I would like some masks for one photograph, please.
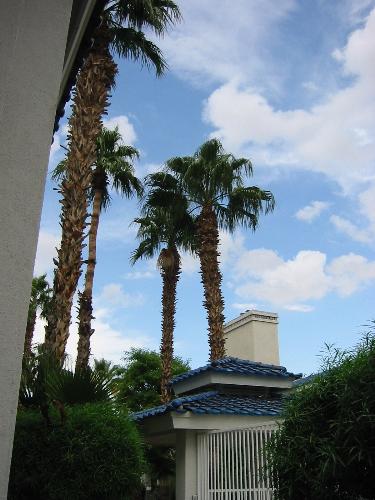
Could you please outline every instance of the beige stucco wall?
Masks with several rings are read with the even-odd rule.
[[[278,365],[280,364],[279,353],[278,334],[277,327],[278,323],[277,319],[277,315],[274,315],[275,319],[270,319],[269,313],[263,313],[258,311],[254,311],[243,315],[227,324],[224,329],[227,355],[244,359]]]
[[[10,463],[26,320],[39,226],[52,129],[60,83],[71,9],[72,0],[0,0],[0,29],[1,33],[0,56],[0,271],[0,499],[6,499],[9,467]]]

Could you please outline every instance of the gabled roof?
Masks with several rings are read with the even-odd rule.
[[[287,371],[285,367],[247,360],[231,357],[226,357],[219,360],[211,362],[204,366],[184,373],[174,377],[171,381],[172,385],[195,376],[202,373],[211,371],[212,372],[226,373],[253,376],[290,378],[296,379],[302,377],[302,374],[294,374]]]
[[[229,415],[264,416],[279,416],[283,406],[283,399],[280,397],[270,398],[258,397],[254,395],[240,395],[220,393],[219,391],[208,391],[203,393],[180,397],[173,400],[170,403],[135,413],[131,415],[132,419],[136,421],[140,421],[146,418],[166,414],[171,412],[184,413],[189,411],[194,414]]]

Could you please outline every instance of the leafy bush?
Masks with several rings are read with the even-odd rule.
[[[154,351],[137,348],[133,348],[131,351],[125,352],[123,373],[119,376],[117,384],[118,390],[117,398],[119,402],[126,405],[129,411],[138,411],[155,406],[160,405],[160,385],[162,368],[160,354]],[[190,369],[189,363],[176,356],[173,358],[172,367],[172,376],[180,374]]]
[[[326,358],[323,372],[307,384],[299,388],[291,397],[286,407],[284,424],[277,433],[268,451],[268,457],[277,490],[275,496],[276,500],[294,500],[375,499],[375,341],[373,336],[367,336],[355,352],[342,352],[335,350],[332,356]]]
[[[98,499],[129,500],[135,498],[140,487],[140,478],[144,470],[143,447],[134,424],[129,420],[122,410],[116,408],[109,404],[88,404],[80,406],[74,406],[67,409],[67,419],[64,426],[54,424],[52,428],[47,426],[38,412],[34,410],[23,410],[18,413],[14,442],[9,488],[9,500],[65,500]],[[56,414],[54,421],[58,422]]]

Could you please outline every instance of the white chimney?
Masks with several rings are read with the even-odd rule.
[[[225,339],[226,355],[243,359],[277,365],[280,365],[279,355],[278,332],[278,315],[274,313],[254,310],[250,310],[243,313],[238,317],[229,322],[224,325],[224,333]]]

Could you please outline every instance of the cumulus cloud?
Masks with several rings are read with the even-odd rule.
[[[134,128],[133,124],[130,122],[129,118],[125,115],[119,115],[103,121],[103,125],[110,130],[114,130],[116,126],[117,126],[125,144],[129,145],[133,145],[137,139],[137,135]]]
[[[59,236],[55,233],[50,232],[42,229],[39,234],[37,250],[35,262],[34,267],[34,276],[38,276],[45,273],[50,273],[54,267],[53,260],[57,255],[56,248],[60,245],[60,240]]]
[[[125,279],[129,280],[133,280],[150,279],[155,277],[156,275],[156,273],[155,272],[147,271],[133,271],[125,274]]]
[[[298,252],[295,257],[284,261],[274,250],[264,249],[256,249],[245,252],[241,261],[237,262],[237,268],[235,293],[242,299],[247,299],[265,302],[277,307],[293,311],[308,312],[313,310],[313,306],[307,302],[320,300],[330,293],[336,293],[341,296],[348,296],[375,281],[375,261],[369,261],[365,257],[351,253],[336,258],[327,263],[327,256],[323,252],[308,250]],[[244,264],[248,264],[242,274],[239,271]]]
[[[370,231],[366,229],[362,229],[347,219],[337,215],[333,215],[329,218],[331,222],[338,231],[346,235],[350,238],[356,241],[363,243],[370,243],[375,235]]]
[[[234,79],[222,85],[208,97],[204,110],[204,119],[216,129],[212,135],[218,136],[229,150],[251,156],[259,164],[267,166],[282,165],[289,168],[301,168],[322,173],[339,183],[346,192],[355,186],[375,179],[375,117],[372,104],[375,100],[375,15],[375,8],[369,16],[364,26],[351,33],[345,47],[335,51],[334,56],[340,62],[343,74],[353,78],[349,84],[328,96],[320,103],[308,109],[279,110],[274,106],[258,91],[253,87]]]
[[[250,310],[256,310],[259,306],[255,303],[234,303],[230,305],[232,308],[243,311]]]
[[[329,202],[317,201],[312,201],[310,204],[302,208],[296,212],[295,217],[300,220],[306,222],[311,222],[315,219],[320,216],[323,211],[327,210],[330,204]]]
[[[95,302],[101,307],[105,305],[113,307],[120,307],[125,308],[144,305],[145,299],[143,294],[139,292],[131,293],[125,292],[122,285],[118,283],[111,283],[104,286],[100,294],[95,298]]]
[[[167,57],[170,67],[182,77],[186,77],[199,84],[211,82],[222,82],[234,77],[243,78],[250,77],[264,83],[266,78],[269,83],[276,78],[276,74],[270,75],[265,69],[264,61],[270,59],[269,51],[264,48],[271,39],[271,34],[276,38],[280,22],[286,18],[296,5],[296,0],[280,0],[276,3],[272,0],[262,0],[262,9],[257,0],[222,0],[218,2],[214,0],[182,0],[180,6],[184,16],[184,22],[174,28],[172,32],[160,42],[161,46]]]
[[[92,324],[95,331],[91,339],[91,359],[96,358],[104,358],[115,363],[120,363],[123,356],[124,351],[134,348],[156,348],[155,342],[141,331],[125,328],[123,331],[116,328],[111,325],[111,310],[103,308],[95,311],[95,318]],[[75,321],[73,321],[70,328],[70,335],[67,344],[66,351],[69,357],[69,360],[73,366],[76,358],[78,339],[78,327]],[[45,322],[38,317],[36,324],[34,338],[34,343],[40,343],[44,341],[45,327]]]
[[[330,217],[330,220],[337,230],[354,240],[363,243],[373,243],[375,240],[375,183],[367,189],[359,193],[358,198],[358,216],[355,223],[346,218],[335,214]]]

